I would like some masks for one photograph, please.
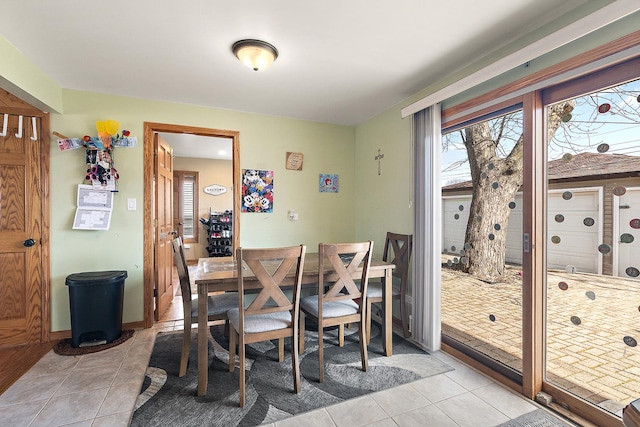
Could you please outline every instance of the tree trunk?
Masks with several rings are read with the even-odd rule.
[[[491,283],[498,281],[505,272],[506,238],[510,212],[515,202],[515,196],[523,183],[523,136],[519,138],[509,155],[505,157],[499,157],[497,153],[500,136],[493,138],[488,122],[481,122],[465,129],[465,141],[473,185],[472,199],[465,237],[464,251],[460,261],[462,270],[480,279]],[[572,110],[572,103],[568,102],[549,108],[548,133],[550,139],[560,125],[562,114]],[[510,115],[497,120],[503,120],[503,128],[513,119]]]
[[[496,144],[492,139],[487,122],[465,129],[465,143],[471,168],[473,187],[472,199],[465,237],[464,255],[462,259],[462,268],[468,273],[488,282],[495,282],[504,274],[506,247],[506,235],[510,210],[509,203],[514,201],[515,195],[522,184],[522,136],[507,158],[499,158],[496,154]]]

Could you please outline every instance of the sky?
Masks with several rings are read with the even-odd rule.
[[[618,90],[608,89],[577,98],[575,107],[561,127],[556,133],[548,151],[549,161],[560,158],[567,153],[574,155],[579,153],[590,152],[594,153],[601,152],[621,154],[636,156],[640,155],[640,79],[618,86]],[[451,183],[465,181],[471,179],[465,150],[459,132],[454,132],[451,136],[449,149],[442,152],[441,165],[441,182],[443,186]],[[457,146],[459,149],[452,149],[452,145]],[[443,136],[443,142],[447,137]]]

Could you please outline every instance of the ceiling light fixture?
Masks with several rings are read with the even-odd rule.
[[[278,56],[278,50],[272,45],[263,41],[252,39],[246,39],[235,42],[232,46],[232,50],[235,56],[244,64],[255,71],[263,70],[267,68],[275,61]]]

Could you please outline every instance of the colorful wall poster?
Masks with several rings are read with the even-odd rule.
[[[243,169],[242,172],[243,179],[242,184],[242,212],[269,213],[273,213],[273,190],[274,172],[272,171],[249,169]]]

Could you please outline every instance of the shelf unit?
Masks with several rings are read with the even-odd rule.
[[[200,222],[206,227],[208,244],[207,249],[209,257],[215,257],[232,256],[233,252],[233,212],[228,210],[223,212],[212,212],[209,216],[208,220],[201,218]]]

